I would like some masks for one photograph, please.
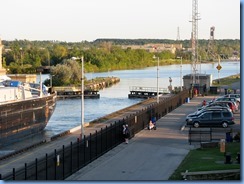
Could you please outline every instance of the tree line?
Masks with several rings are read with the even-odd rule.
[[[164,51],[160,53],[151,53],[145,50],[128,48],[126,49],[122,49],[121,45],[143,45],[149,43],[166,43],[168,44],[181,43],[184,48],[189,48],[190,40],[184,40],[178,41],[163,39],[98,39],[92,42],[82,41],[84,42],[70,42],[48,41],[32,41],[26,40],[2,41],[4,46],[3,53],[3,66],[8,69],[8,72],[13,74],[30,73],[36,73],[36,68],[40,66],[47,66],[54,67],[65,63],[73,57],[79,57],[84,56],[85,65],[85,72],[98,72],[112,70],[129,69],[146,67],[151,66],[155,66],[155,59],[152,58],[155,55],[160,58],[160,65],[177,63],[181,62],[176,57],[182,57],[185,62],[191,62],[191,53],[186,50],[177,50],[174,54],[168,51]],[[234,52],[238,56],[240,56],[240,40],[233,40],[215,40],[215,48],[214,52],[227,56],[232,56]],[[203,60],[207,60],[206,50],[208,45],[208,40],[198,40],[199,48],[198,52],[202,59]],[[77,61],[80,66],[81,62]]]

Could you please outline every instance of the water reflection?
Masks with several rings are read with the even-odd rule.
[[[142,69],[132,70],[112,71],[100,73],[86,73],[85,76],[89,79],[97,77],[108,77],[108,75],[120,78],[120,82],[112,87],[100,90],[100,99],[85,99],[85,122],[88,122],[103,116],[124,108],[132,105],[141,101],[143,99],[128,99],[129,89],[130,86],[156,87],[157,77],[157,66]],[[81,99],[66,99],[64,100],[58,100],[57,104],[56,109],[49,122],[45,130],[48,134],[53,135],[70,129],[80,125],[81,119]],[[173,78],[172,79],[172,86],[179,86],[180,82],[180,65],[170,65],[166,66],[159,66],[159,88],[167,88],[169,85],[169,77]],[[222,69],[220,71],[220,78],[235,74],[240,72],[240,68],[236,66],[240,66],[240,62],[221,62]],[[218,71],[216,67],[219,63],[205,63],[201,65],[201,73],[212,74],[214,80],[218,78]],[[185,64],[182,68],[182,74],[183,76],[191,72],[191,64]],[[50,76],[45,75],[41,78],[44,80]],[[200,68],[198,70],[200,73]]]

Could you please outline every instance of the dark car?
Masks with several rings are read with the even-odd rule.
[[[187,115],[186,117],[186,121],[189,121],[187,120],[193,117],[198,116],[207,111],[221,111],[219,110],[224,111],[232,112],[231,111],[228,107],[215,106],[213,107],[206,108],[200,109],[199,109],[193,113]]]
[[[187,125],[193,126],[193,127],[197,128],[201,126],[213,127],[214,126],[221,126],[224,128],[229,127],[227,126],[235,124],[234,121],[233,113],[228,111],[206,111],[198,116],[192,117],[187,120]]]

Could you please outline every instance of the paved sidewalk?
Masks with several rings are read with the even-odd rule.
[[[213,98],[213,96],[208,96],[204,97],[200,97],[194,98],[188,103],[182,105],[157,121],[157,130],[143,130],[137,134],[130,140],[129,144],[122,144],[102,156],[66,179],[67,180],[105,181],[159,181],[168,180],[175,170],[186,156],[190,149],[194,149],[196,145],[189,145],[188,140],[188,131],[184,128],[186,115],[196,110],[203,100],[204,99],[209,100]]]

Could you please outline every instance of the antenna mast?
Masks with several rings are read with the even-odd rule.
[[[200,20],[200,18],[198,16],[198,0],[192,0],[192,20],[189,22],[192,22],[192,36],[191,40],[192,50],[192,83],[193,85],[196,84],[196,73],[197,69],[198,55],[198,20]]]
[[[177,39],[175,40],[180,41],[180,31],[178,26],[177,29]]]

